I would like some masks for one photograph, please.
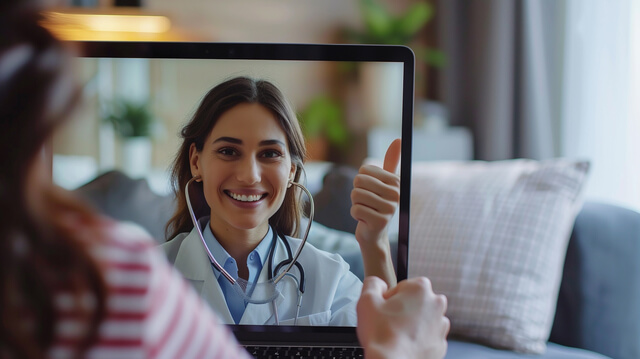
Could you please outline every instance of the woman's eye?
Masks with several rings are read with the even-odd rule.
[[[262,156],[266,158],[275,158],[283,156],[281,155],[283,154],[278,151],[274,150],[268,150],[263,152]]]
[[[230,148],[222,148],[218,150],[218,153],[225,156],[232,156],[236,154],[237,153],[234,149]]]

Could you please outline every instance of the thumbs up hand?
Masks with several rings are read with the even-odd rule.
[[[351,199],[352,203],[351,212],[352,217],[358,221],[355,234],[361,249],[365,270],[365,276],[373,275],[385,280],[390,287],[395,285],[396,279],[391,260],[389,244],[386,229],[397,208],[400,196],[400,177],[395,173],[400,161],[401,147],[401,139],[396,139],[390,145],[385,156],[383,168],[371,165],[363,165],[354,180],[354,188],[351,193]]]

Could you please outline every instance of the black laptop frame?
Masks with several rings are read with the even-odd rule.
[[[237,43],[173,42],[120,42],[93,41],[74,43],[80,47],[80,57],[91,58],[133,58],[156,59],[203,59],[248,60],[328,61],[365,62],[398,62],[403,64],[402,135],[402,156],[400,173],[401,187],[399,210],[399,222],[397,275],[399,281],[407,278],[410,204],[412,129],[413,127],[415,58],[411,49],[405,46],[383,45],[311,44]],[[240,342],[246,345],[268,343],[272,345],[325,345],[329,343],[336,345],[358,345],[354,327],[327,326],[293,326],[229,325]]]

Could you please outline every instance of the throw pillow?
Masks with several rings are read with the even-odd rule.
[[[564,160],[535,161],[531,160],[509,160],[493,162],[417,163],[412,167],[411,223],[409,246],[409,277],[423,275],[430,278],[435,292],[448,296],[448,316],[451,322],[451,335],[465,338],[496,347],[527,353],[544,353],[551,328],[567,245],[575,218],[582,204],[582,190],[589,168],[589,163]]]
[[[129,221],[137,224],[146,230],[158,243],[163,243],[165,239],[164,227],[175,210],[174,199],[170,196],[161,196],[153,192],[145,179],[133,179],[119,171],[110,171],[100,175],[90,182],[78,188],[74,192],[94,206],[100,212],[120,221]]]

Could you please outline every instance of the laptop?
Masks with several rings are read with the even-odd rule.
[[[74,125],[91,129],[97,135],[79,140],[78,146],[85,149],[79,155],[93,158],[84,175],[118,168],[134,177],[145,177],[155,192],[168,194],[168,169],[179,143],[178,131],[188,120],[205,93],[213,86],[231,77],[244,76],[267,80],[275,84],[293,105],[300,118],[326,115],[327,108],[339,108],[337,120],[346,134],[347,141],[329,143],[329,150],[322,154],[313,154],[307,165],[307,185],[312,192],[318,193],[322,190],[324,175],[337,165],[355,168],[372,157],[380,157],[393,138],[402,137],[402,155],[400,168],[401,196],[397,215],[389,231],[397,258],[397,275],[399,281],[407,278],[412,134],[414,103],[414,55],[409,48],[400,46],[319,44],[224,43],[105,42],[81,42],[76,68],[84,84],[84,101],[90,105],[81,111],[82,122]],[[327,348],[329,355],[337,357],[362,356],[362,351],[352,351],[359,346],[354,326],[320,326],[256,325],[228,325],[238,339],[256,358],[264,355],[321,356],[315,352]],[[153,141],[141,155],[125,155],[121,142],[101,119],[107,117],[110,104],[125,100],[144,104],[154,112]],[[348,233],[344,228],[333,228],[326,222],[321,226],[329,233]],[[356,262],[358,256],[340,253]],[[73,179],[83,178],[80,170]]]

